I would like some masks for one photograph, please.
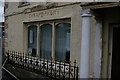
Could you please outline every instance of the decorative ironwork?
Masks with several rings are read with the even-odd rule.
[[[69,63],[64,63],[51,60],[53,59],[49,60],[43,59],[39,59],[35,57],[27,56],[23,53],[12,51],[8,51],[7,53],[8,57],[7,55],[9,63],[13,64],[18,67],[28,70],[28,71],[32,71],[36,73],[40,74],[56,79],[71,79],[78,80],[78,66],[76,64],[76,59],[73,66],[72,67],[71,63],[67,64]]]

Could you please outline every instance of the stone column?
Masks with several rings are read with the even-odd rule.
[[[92,14],[91,16],[90,10],[85,10],[81,11],[82,13],[81,15],[82,19],[82,32],[81,45],[81,49],[80,64],[80,78],[89,78],[89,73],[90,59],[90,38],[91,32],[90,34],[91,28],[91,20]]]
[[[100,16],[96,16],[95,19],[96,19],[96,23],[95,36],[95,42],[94,55],[94,78],[100,78],[101,68],[101,63],[102,49],[102,18]]]

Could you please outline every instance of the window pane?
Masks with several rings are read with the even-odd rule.
[[[33,30],[30,30],[30,35],[29,36],[30,40],[29,38],[30,41],[29,41],[31,45],[33,42]]]
[[[41,26],[41,29],[40,34],[41,32],[40,41],[40,51],[41,57],[47,59],[51,59],[52,45],[52,25],[48,24],[45,24]]]
[[[28,30],[28,49],[29,55],[34,56],[36,56],[37,42],[37,27],[33,25],[29,27]]]
[[[55,46],[56,44],[55,48],[56,46],[55,52],[56,56],[56,60],[61,61],[66,61],[64,60],[69,61],[70,57],[70,39],[71,25],[68,23],[61,23],[57,25],[56,26],[56,42]]]

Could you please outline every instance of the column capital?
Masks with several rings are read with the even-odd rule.
[[[80,11],[80,15],[83,17],[92,17],[91,10],[89,9],[85,9],[87,10],[82,10]]]

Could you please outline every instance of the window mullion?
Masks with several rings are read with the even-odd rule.
[[[52,59],[55,60],[55,23],[53,21],[52,26]]]
[[[41,42],[40,44],[41,38],[40,39],[41,35],[41,26],[44,25],[40,23],[39,26],[39,41],[38,39],[39,43],[38,46],[39,44],[39,55],[38,53],[39,57],[40,59],[41,57],[41,51],[40,53],[41,46],[40,48]]]
[[[40,57],[40,26],[41,25],[37,24],[37,57]]]

